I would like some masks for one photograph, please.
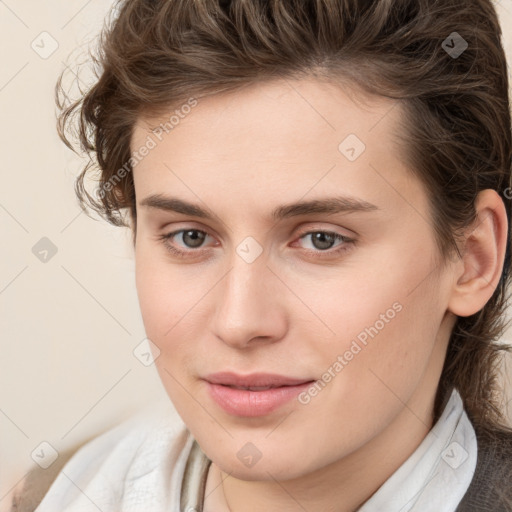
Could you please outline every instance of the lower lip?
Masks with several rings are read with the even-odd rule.
[[[313,381],[298,385],[278,387],[260,391],[255,391],[236,389],[227,386],[211,383],[207,381],[208,390],[213,400],[223,409],[230,414],[238,416],[249,417],[255,417],[269,414],[294,398],[303,391],[310,387]]]

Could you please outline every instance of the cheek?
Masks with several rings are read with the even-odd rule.
[[[145,259],[141,251],[136,263],[136,282],[138,297],[146,335],[158,348],[159,352],[155,360],[155,366],[165,390],[185,422],[191,419],[188,415],[190,410],[194,411],[194,401],[191,401],[188,393],[184,392],[183,385],[194,371],[191,364],[194,360],[195,347],[191,340],[198,337],[192,332],[195,322],[191,322],[193,315],[186,315],[191,306],[188,304],[186,283],[181,282],[180,278],[170,271],[169,265],[162,264],[155,260]]]
[[[181,285],[177,285],[176,281],[171,282],[155,269],[143,271],[137,275],[137,287],[140,309],[147,337],[159,347],[162,356],[159,361],[164,360],[171,350],[175,357],[180,353],[182,347],[192,347],[191,340],[196,335],[193,331],[196,321],[192,322],[193,318],[192,312],[188,312],[191,308],[191,304],[197,302],[191,294],[187,294],[186,290],[180,289]]]
[[[185,313],[185,307],[189,288],[181,276],[181,272],[177,266],[170,265],[166,258],[163,249],[155,249],[150,242],[142,237],[137,241],[135,256],[135,271],[136,285],[140,308],[148,336],[152,335],[157,339],[163,338]]]
[[[172,290],[165,286],[165,277],[161,272],[158,265],[154,265],[149,261],[139,257],[136,262],[136,285],[140,308],[147,335],[151,340],[152,336],[160,338],[166,323],[168,328],[172,325],[170,322],[170,316],[173,310],[172,305]]]
[[[204,336],[204,327],[207,323],[205,292],[211,285],[207,275],[200,275],[193,265],[171,265],[162,251],[146,248],[142,245],[136,249],[136,261],[135,274],[137,291],[140,309],[147,337],[160,349],[160,355],[155,362],[160,372],[163,367],[175,374],[185,375],[198,351],[198,343]]]
[[[321,287],[322,293],[303,295],[304,302],[310,305],[312,310],[321,313],[321,319],[333,332],[321,338],[303,333],[303,337],[310,342],[310,351],[316,355],[321,354],[317,369],[322,378],[320,395],[325,398],[311,400],[319,403],[343,403],[343,410],[339,412],[341,417],[375,417],[377,409],[383,418],[409,398],[426,371],[436,339],[436,335],[442,313],[436,283],[424,278],[432,271],[427,260],[420,261],[413,257],[408,261],[397,261],[384,272],[380,269],[371,271],[369,264],[363,277],[348,274],[335,283],[325,284]]]

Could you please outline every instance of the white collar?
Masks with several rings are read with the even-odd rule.
[[[418,447],[388,480],[356,512],[378,512],[385,510],[396,512],[454,512],[468,489],[475,471],[477,459],[477,443],[475,431],[464,409],[462,400],[457,390],[453,389],[452,393],[439,419]]]

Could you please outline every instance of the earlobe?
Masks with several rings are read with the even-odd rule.
[[[503,268],[507,240],[508,226],[506,211],[503,201],[497,192],[491,189],[487,189],[480,192],[477,198],[475,207],[477,215],[475,222],[466,230],[464,245],[461,251],[462,259],[458,268],[459,273],[456,277],[448,307],[451,312],[459,316],[465,317],[476,313],[481,310],[492,296],[498,284]]]

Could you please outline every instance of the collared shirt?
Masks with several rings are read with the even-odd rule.
[[[101,510],[107,512],[202,512],[207,473],[211,461],[207,458],[169,401],[156,404],[87,443],[64,466],[35,512],[85,512]],[[357,512],[454,512],[470,484],[476,467],[477,447],[475,431],[464,410],[462,400],[458,392],[454,389],[439,419],[415,451],[360,508]]]
[[[454,389],[439,419],[418,447],[411,455],[388,479],[367,502],[360,507],[358,512],[378,512],[382,511],[411,512],[454,512],[468,488],[475,472],[477,460],[477,443],[475,431],[463,407],[463,403],[459,393]]]

